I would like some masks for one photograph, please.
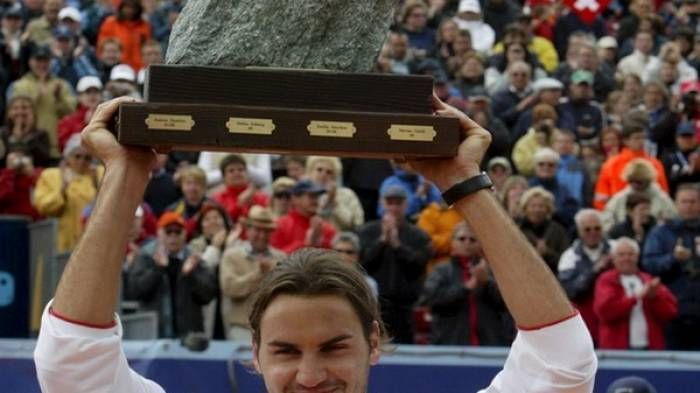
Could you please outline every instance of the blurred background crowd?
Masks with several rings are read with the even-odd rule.
[[[493,142],[483,163],[503,206],[548,265],[585,320],[598,348],[700,350],[700,111],[700,1],[598,0],[569,2],[554,0],[403,0],[375,66],[376,73],[433,75],[437,96],[465,112],[492,134]],[[336,249],[349,263],[362,265],[396,343],[509,346],[516,330],[471,229],[442,201],[439,190],[404,164],[382,160],[175,151],[160,157],[136,216],[113,219],[134,221],[123,272],[123,303],[158,314],[158,337],[181,337],[196,331],[216,339],[250,339],[247,316],[255,285],[284,256],[303,246]],[[171,28],[183,8],[185,0],[1,0],[0,69],[0,214],[57,220],[56,251],[70,253],[86,227],[104,169],[81,147],[79,134],[100,102],[117,96],[141,97],[145,68],[163,61]]]

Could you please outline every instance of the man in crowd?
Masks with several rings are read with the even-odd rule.
[[[223,158],[220,163],[220,167],[225,187],[225,189],[214,195],[213,199],[220,203],[226,210],[233,222],[238,222],[240,218],[245,218],[250,208],[255,205],[267,206],[269,201],[268,196],[258,189],[254,182],[250,181],[247,168],[247,164],[244,158],[237,154],[230,154]]]
[[[691,122],[684,122],[679,124],[676,130],[675,139],[677,148],[671,151],[666,152],[662,161],[664,165],[672,196],[674,195],[678,185],[682,183],[700,183],[700,152],[698,140],[695,135],[696,133],[696,126]]]
[[[430,307],[432,317],[431,330],[431,344],[440,345],[478,345],[489,346],[508,345],[512,339],[512,323],[504,314],[505,308],[497,288],[490,275],[487,263],[483,258],[481,248],[478,240],[466,224],[462,223],[454,228],[451,241],[451,255],[449,262],[437,266],[425,281],[419,304]]]
[[[533,93],[531,84],[532,70],[528,64],[522,61],[517,61],[510,64],[506,70],[511,84],[507,87],[494,93],[492,107],[494,115],[505,122],[506,126],[510,128],[513,127],[522,113],[533,106],[537,99],[537,95]]]
[[[47,47],[37,46],[32,49],[29,61],[29,71],[21,78],[16,81],[8,88],[7,97],[15,95],[26,95],[32,97],[35,103],[36,127],[48,132],[51,143],[51,157],[55,159],[60,158],[57,134],[57,125],[59,120],[73,111],[76,105],[76,100],[72,92],[72,87],[64,80],[57,77],[50,72],[51,50]]]
[[[298,181],[291,190],[292,196],[292,209],[285,215],[278,219],[277,227],[273,234],[270,242],[272,246],[278,248],[286,253],[290,253],[300,248],[307,247],[313,247],[330,248],[332,240],[336,232],[331,224],[318,215],[319,203],[319,198],[321,194],[325,193],[325,189],[307,180]]]
[[[595,284],[595,300],[594,309],[599,320],[599,347],[605,349],[664,350],[665,346],[663,327],[678,313],[678,304],[675,297],[659,279],[639,270],[638,263],[640,252],[637,242],[629,238],[624,237],[617,240],[612,247],[612,261],[614,268],[600,275]]]
[[[678,187],[675,200],[678,213],[678,219],[672,220],[655,228],[649,233],[644,247],[643,264],[645,270],[654,275],[658,275],[679,300],[679,311],[678,318],[671,323],[666,335],[669,349],[675,349],[696,350],[700,349],[700,337],[697,333],[700,328],[700,191],[697,184],[684,184]]]
[[[575,219],[578,239],[561,255],[558,266],[558,276],[563,288],[581,314],[595,342],[598,340],[598,321],[593,309],[593,299],[595,282],[598,275],[611,267],[610,244],[604,237],[601,213],[594,209],[583,209],[576,214]]]
[[[280,261],[286,256],[283,252],[270,246],[269,241],[276,224],[271,212],[268,208],[256,205],[251,208],[248,216],[245,220],[247,241],[226,250],[223,255],[220,266],[219,277],[222,294],[222,314],[225,325],[228,329],[227,334],[228,339],[245,342],[249,342],[251,338],[251,333],[248,321],[248,316],[252,307],[253,293],[258,287],[263,277]]]
[[[414,330],[412,321],[413,305],[418,297],[426,265],[432,253],[429,236],[405,219],[408,195],[404,188],[398,185],[386,187],[382,193],[382,205],[384,213],[382,218],[368,223],[359,229],[362,253],[361,262],[369,274],[377,281],[382,307],[383,319],[388,325],[392,336],[400,343],[412,343]]]
[[[118,281],[131,219],[114,221],[113,217],[129,217],[139,204],[155,157],[152,151],[119,145],[106,127],[121,102],[132,101],[124,97],[101,106],[83,135],[89,151],[105,163],[106,173],[93,215],[80,245],[72,255],[53,300],[46,308],[35,355],[38,381],[45,393],[105,390],[121,391],[164,392],[157,384],[138,375],[129,368],[119,338],[120,327],[113,312],[117,304]],[[367,392],[369,368],[379,360],[384,332],[377,304],[359,272],[326,252],[313,250],[299,253],[276,269],[264,281],[250,317],[253,334],[254,365],[263,378],[268,392],[316,390],[358,392]],[[455,207],[465,218],[481,242],[485,256],[489,261],[504,298],[520,330],[502,372],[497,375],[487,391],[496,393],[516,391],[527,385],[549,392],[592,391],[597,363],[590,339],[581,320],[562,292],[554,278],[502,209],[499,202],[483,187],[453,194]],[[411,162],[415,167],[445,191],[481,175],[479,164],[489,144],[489,135],[463,114],[439,101],[434,102],[437,115],[459,117],[465,139],[454,158]],[[500,228],[495,237],[493,228]]]
[[[143,246],[128,274],[128,286],[127,291],[133,299],[140,301],[145,309],[156,312],[158,316],[158,334],[160,338],[180,338],[192,332],[204,332],[202,306],[208,304],[217,294],[217,284],[215,274],[202,264],[201,256],[190,252],[186,242],[185,220],[177,213],[169,212],[162,215],[158,222],[158,238]]]
[[[353,232],[346,231],[337,234],[334,238],[332,244],[333,250],[342,254],[344,260],[349,264],[356,267],[359,263],[360,249],[360,238]],[[375,298],[378,297],[378,289],[377,282],[360,267],[360,269]]]
[[[384,216],[384,205],[381,201],[384,191],[388,188],[397,185],[401,187],[405,190],[407,201],[407,205],[405,212],[407,218],[414,220],[421,211],[431,203],[440,201],[440,197],[439,192],[436,187],[407,165],[399,162],[394,162],[394,174],[386,178],[381,184],[379,191],[380,196],[377,211],[378,218]]]
[[[59,146],[62,151],[66,143],[72,135],[80,132],[88,123],[92,114],[97,106],[102,100],[102,92],[103,86],[99,78],[95,76],[84,76],[78,82],[76,88],[78,95],[78,106],[76,111],[67,116],[63,117],[58,124],[58,138]]]
[[[561,111],[573,119],[573,128],[571,131],[575,132],[578,140],[592,140],[598,136],[603,126],[603,114],[600,108],[592,102],[593,97],[594,75],[592,72],[582,69],[573,71],[570,79],[568,101],[561,106]]]

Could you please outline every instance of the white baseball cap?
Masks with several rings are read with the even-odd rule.
[[[58,19],[60,20],[67,19],[65,18],[70,19],[76,22],[81,22],[81,15],[79,10],[73,7],[65,7],[60,10],[60,11],[58,15]]]
[[[112,68],[110,75],[110,80],[112,81],[121,80],[125,80],[131,82],[136,82],[136,76],[135,72],[132,67],[126,64],[118,64]]]
[[[472,12],[476,13],[481,14],[481,8],[480,4],[478,0],[461,0],[459,4],[458,11],[458,13],[467,12]]]
[[[86,91],[91,88],[95,88],[102,91],[103,86],[101,81],[98,77],[92,76],[86,76],[81,78],[77,84],[76,89],[77,93],[82,93]]]

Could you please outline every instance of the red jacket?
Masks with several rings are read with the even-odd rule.
[[[310,217],[302,215],[293,208],[288,214],[279,218],[277,222],[277,227],[273,233],[270,242],[272,246],[289,254],[298,249],[305,247],[305,242],[306,234],[310,226]],[[329,223],[324,221],[322,228],[322,236],[321,248],[330,248],[332,240],[336,232],[333,226]]]
[[[234,187],[228,186],[222,191],[214,195],[213,199],[223,206],[228,213],[233,223],[237,223],[240,217],[247,217],[249,209],[254,205],[268,206],[269,202],[269,197],[262,192],[256,192],[253,196],[250,203],[246,205],[238,205],[238,196],[247,189],[248,185]]]
[[[32,192],[37,180],[40,170],[36,169],[32,176],[19,175],[14,169],[2,168],[0,171],[0,214],[30,216],[34,221],[42,217],[34,207],[31,202],[31,198]]]
[[[83,128],[87,125],[86,115],[89,109],[83,105],[79,105],[78,109],[74,112],[62,118],[58,124],[58,138],[59,148],[62,153],[65,145],[72,135],[81,132]]]
[[[599,348],[604,349],[629,349],[629,325],[631,312],[638,300],[633,297],[627,297],[620,281],[620,273],[614,268],[601,274],[596,281],[594,309],[599,319]],[[643,311],[647,322],[648,332],[649,349],[656,350],[665,350],[665,343],[663,329],[664,325],[676,316],[678,310],[676,297],[661,283],[654,298],[643,299]],[[639,271],[638,275],[644,284],[651,280],[653,276]]]

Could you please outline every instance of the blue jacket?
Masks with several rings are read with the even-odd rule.
[[[695,244],[695,239],[700,236],[700,219],[688,220],[677,219],[656,227],[648,234],[644,246],[642,264],[646,271],[653,275],[660,277],[678,299],[679,303],[679,317],[689,316],[700,320],[700,256]],[[673,251],[679,238],[681,239],[684,247],[690,249],[693,254],[690,260],[683,262],[679,262],[674,258]]]
[[[385,189],[393,185],[398,185],[402,187],[406,190],[408,196],[407,203],[406,217],[409,218],[418,214],[432,202],[440,203],[442,200],[441,193],[431,182],[425,197],[421,198],[416,195],[416,191],[421,184],[428,181],[424,177],[414,174],[409,174],[404,171],[397,168],[392,176],[385,179],[382,183],[379,190],[380,197]],[[377,211],[378,216],[382,217],[385,212],[380,199]]]
[[[574,155],[560,156],[559,168],[556,177],[559,184],[566,188],[572,197],[577,201],[580,206],[591,206],[590,193],[591,186],[585,169],[582,162]]]
[[[573,197],[565,186],[558,182],[556,178],[549,180],[544,180],[537,177],[532,177],[529,181],[530,187],[540,186],[553,194],[555,198],[555,219],[560,223],[569,229],[574,223],[574,217],[579,208],[579,204],[575,198]]]

